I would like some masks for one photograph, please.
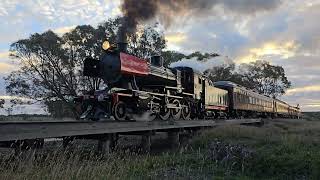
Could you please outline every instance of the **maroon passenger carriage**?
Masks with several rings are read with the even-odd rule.
[[[290,106],[290,105],[284,102],[279,100],[259,93],[242,86],[229,81],[219,81],[214,83],[215,86],[219,88],[224,89],[228,91],[229,101],[229,110],[228,115],[235,118],[258,117],[262,117],[264,118],[269,117],[276,118],[274,117],[291,118],[298,118],[301,116],[299,107]]]

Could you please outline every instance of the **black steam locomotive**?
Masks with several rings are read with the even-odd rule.
[[[127,54],[125,43],[119,43],[117,47],[111,47],[107,41],[103,44],[104,53],[99,60],[87,58],[84,63],[84,75],[103,79],[107,86],[104,90],[98,90],[84,95],[77,98],[77,100],[82,102],[83,112],[80,118],[85,119],[99,120],[104,118],[109,119],[113,118],[118,121],[127,120],[131,120],[143,117],[150,121],[156,119],[166,120],[171,119],[175,120],[182,119],[187,120],[191,119],[218,118],[229,118],[252,117],[258,116],[263,117],[275,117],[277,116],[298,118],[300,114],[299,108],[291,106],[283,102],[260,94],[230,82],[212,82],[202,74],[189,67],[164,68],[163,63],[163,59],[159,56],[153,56],[149,61]]]

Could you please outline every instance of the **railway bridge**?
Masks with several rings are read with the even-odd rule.
[[[263,123],[262,119],[234,119],[230,120],[195,120],[163,121],[125,121],[127,122],[111,121],[96,122],[88,121],[64,121],[58,120],[54,121],[22,122],[18,122],[4,121],[0,122],[0,146],[3,147],[14,148],[16,152],[32,148],[42,148],[45,139],[54,138],[63,138],[63,147],[67,147],[70,142],[74,139],[89,139],[98,140],[97,149],[100,153],[109,153],[116,144],[119,135],[141,135],[141,145],[144,151],[150,151],[151,141],[151,136],[156,134],[158,132],[166,132],[168,135],[168,141],[175,147],[179,146],[180,142],[180,134],[185,133],[193,133],[206,128],[211,128],[217,126],[232,124],[258,124]]]

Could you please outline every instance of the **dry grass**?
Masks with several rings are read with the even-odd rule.
[[[191,141],[190,148],[182,153],[171,152],[159,153],[152,155],[138,154],[131,151],[120,151],[109,156],[101,157],[90,151],[84,151],[76,150],[69,152],[65,152],[61,150],[53,151],[43,154],[36,153],[31,159],[22,157],[14,159],[8,155],[2,155],[0,162],[0,179],[213,179],[211,178],[241,179],[319,179],[320,175],[318,171],[320,167],[320,122],[316,121],[293,120],[285,121],[273,121],[266,123],[263,127],[243,126],[237,125],[218,127],[204,132]],[[232,145],[240,145],[248,149],[252,150],[254,154],[253,158],[248,159],[241,169],[233,168],[236,162],[232,162],[227,165],[213,159],[210,155],[210,144],[217,141],[222,142],[233,147]]]

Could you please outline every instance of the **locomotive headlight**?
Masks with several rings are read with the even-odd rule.
[[[104,99],[104,94],[101,94],[97,97],[98,101],[103,101]]]
[[[104,41],[102,45],[102,47],[104,50],[108,50],[110,47],[110,43],[108,41]]]

